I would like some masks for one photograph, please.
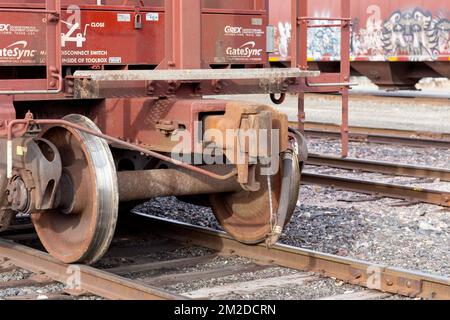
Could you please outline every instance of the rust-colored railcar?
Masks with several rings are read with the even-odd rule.
[[[450,77],[450,2],[446,0],[398,0],[394,1],[382,0],[353,0],[351,4],[352,29],[351,40],[351,65],[353,74],[366,76],[380,86],[395,88],[413,88],[417,81],[424,77]],[[325,26],[309,30],[308,58],[311,68],[323,70],[331,70],[336,68],[332,62],[339,60],[340,40],[339,29]],[[291,11],[289,5],[289,0],[271,0],[270,23],[275,26],[276,42],[275,49],[270,59],[273,64],[288,62],[290,58],[290,49]],[[308,16],[313,17],[335,16],[340,11],[339,3],[331,0],[312,1],[309,7]],[[329,24],[329,22],[318,21],[317,24]]]
[[[6,229],[18,213],[30,214],[41,241],[50,254],[65,262],[94,263],[105,253],[112,239],[117,220],[119,203],[143,200],[163,196],[177,196],[189,201],[198,200],[210,206],[225,230],[238,240],[250,244],[266,241],[269,245],[276,242],[297,204],[301,166],[308,154],[301,132],[288,127],[287,117],[272,107],[253,103],[206,98],[210,95],[253,93],[270,94],[274,102],[281,103],[286,93],[298,94],[300,130],[304,121],[303,98],[305,92],[335,91],[343,94],[343,153],[346,153],[349,59],[342,59],[340,72],[322,73],[308,70],[306,40],[308,27],[313,27],[307,15],[307,1],[290,1],[296,27],[291,32],[291,67],[281,69],[269,68],[269,53],[273,44],[273,29],[269,24],[270,8],[265,0],[191,0],[187,1],[169,0],[78,0],[74,1],[44,0],[2,0],[0,7],[0,229]],[[350,49],[349,0],[342,0],[340,11],[333,19],[341,31],[341,54],[346,57]]]

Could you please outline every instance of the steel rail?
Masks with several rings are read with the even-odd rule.
[[[187,299],[184,297],[169,293],[162,290],[144,285],[134,281],[87,266],[81,265],[70,265],[57,261],[45,253],[22,245],[5,240],[0,239],[0,256],[6,259],[16,266],[25,269],[34,273],[43,273],[50,278],[54,280],[65,284],[74,283],[79,285],[79,289],[107,299],[124,300],[166,300]],[[78,284],[74,277],[77,273],[80,276]]]
[[[391,136],[404,138],[419,139],[432,139],[443,140],[450,143],[450,133],[443,133],[427,131],[412,130],[408,130],[385,128],[378,128],[359,126],[350,126],[350,131],[355,134],[381,136]],[[306,122],[305,126],[307,130],[316,131],[321,131],[338,132],[340,129],[340,125],[330,123],[314,122]]]
[[[450,134],[446,133],[438,133],[432,132],[389,129],[362,127],[357,127],[353,126],[349,128],[349,140],[356,142],[361,142],[385,144],[393,144],[417,147],[421,147],[450,148]],[[317,138],[323,138],[340,139],[340,126],[338,125],[325,123],[305,122],[305,132],[307,136]],[[297,126],[297,122],[290,122],[290,125],[295,127]]]
[[[446,100],[450,99],[450,94],[434,91],[436,92],[430,91],[387,91],[383,90],[361,89],[354,89],[350,91],[350,95],[365,97],[369,96],[376,97],[384,98],[411,99],[419,99]]]
[[[404,176],[409,177],[438,179],[442,181],[450,182],[450,170],[420,166],[392,163],[388,162],[367,160],[350,158],[343,158],[335,156],[329,156],[313,154],[309,154],[307,164],[317,166],[324,166],[341,169],[350,170],[359,170],[365,172],[369,172],[380,173],[389,175]]]
[[[279,244],[269,249],[264,244],[252,246],[245,245],[233,239],[226,233],[160,218],[145,216],[145,219],[139,219],[139,226],[148,232],[149,228],[156,233],[181,241],[185,241],[191,244],[212,249],[226,255],[235,255],[297,270],[315,272],[328,277],[333,277],[348,283],[380,291],[417,298],[445,300],[450,298],[450,278],[446,277],[405,270],[357,260]]]
[[[375,182],[356,179],[352,179],[330,175],[326,175],[303,172],[302,175],[302,184],[329,186],[342,190],[346,190],[359,193],[379,195],[391,198],[401,199],[413,202],[427,203],[445,207],[450,207],[450,193],[437,190],[433,190],[417,187],[411,187],[400,185]]]
[[[434,91],[414,91],[410,90],[402,91],[391,91],[368,89],[360,89],[361,85],[358,84],[359,89],[353,89],[349,90],[349,95],[355,99],[366,99],[369,97],[381,100],[404,101],[408,101],[410,102],[414,100],[426,103],[448,105],[448,101],[446,101],[450,99],[450,94],[442,92]],[[310,93],[307,95],[313,96],[334,97],[339,98],[339,95],[335,93],[324,93],[320,94],[314,93]]]

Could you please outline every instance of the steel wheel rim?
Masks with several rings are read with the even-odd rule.
[[[108,144],[101,139],[69,128],[54,126],[43,133],[43,137],[53,142],[61,153],[64,171],[71,176],[74,185],[77,213],[67,215],[58,210],[42,213],[32,214],[32,219],[39,237],[46,250],[54,257],[66,263],[83,263],[90,264],[99,260],[106,252],[112,239],[117,221],[118,207],[118,193],[117,178],[114,164]],[[95,124],[84,116],[76,115],[70,115],[63,119],[86,126],[90,129],[98,129]]]
[[[238,241],[247,244],[257,244],[265,241],[267,237],[272,231],[270,227],[270,208],[266,176],[261,176],[258,171],[257,179],[261,184],[261,190],[254,193],[245,191],[241,191],[237,193],[219,194],[210,195],[210,203],[215,216],[225,231]],[[300,180],[300,172],[297,157],[295,154],[293,158],[294,166],[292,184],[290,195],[290,202],[287,214],[286,224],[290,221],[297,204]],[[282,169],[279,173],[271,177],[273,213],[276,214],[279,204],[282,174]],[[236,201],[249,202],[254,204],[254,206],[247,206],[236,207]]]
[[[257,181],[261,183],[261,187],[260,191],[256,192],[241,191],[236,193],[216,194],[210,196],[210,201],[212,209],[217,219],[226,232],[238,241],[248,244],[256,244],[264,241],[270,232],[270,211],[268,187],[266,176],[261,176],[258,168],[257,170]],[[273,212],[276,213],[280,192],[280,173],[272,177],[271,186],[272,184],[272,198]]]

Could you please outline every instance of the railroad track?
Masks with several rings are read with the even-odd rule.
[[[307,171],[302,174],[302,183],[334,187],[338,189],[367,194],[401,199],[411,203],[427,203],[446,207],[450,207],[450,192],[389,183],[382,183],[358,179],[354,179],[326,174],[318,174]],[[336,157],[319,155],[310,155],[308,164],[315,166],[324,166],[333,168],[383,174],[395,176],[401,176],[428,179],[438,179],[445,182],[450,182],[450,170],[427,167],[357,159],[345,159]],[[386,144],[393,144],[418,147],[450,148],[450,134],[377,128],[359,127],[350,127],[349,140],[360,142]],[[320,138],[340,139],[340,127],[335,124],[307,122],[305,126],[305,132],[309,137]],[[297,122],[292,122],[291,126],[296,126]]]
[[[80,295],[90,298],[123,299],[220,299],[235,295],[243,295],[265,290],[278,289],[290,285],[307,285],[329,278],[337,279],[361,288],[354,291],[322,297],[322,299],[379,299],[388,297],[392,294],[414,298],[433,299],[450,299],[450,279],[411,271],[402,270],[355,260],[282,245],[269,249],[264,246],[247,246],[239,243],[221,232],[158,218],[140,217],[135,216],[124,224],[125,228],[137,233],[143,232],[159,239],[150,247],[145,246],[141,240],[126,235],[122,240],[130,243],[137,242],[131,247],[112,247],[106,258],[95,268],[84,266],[68,266],[53,259],[41,251],[4,239],[0,240],[0,256],[2,260],[0,274],[20,268],[30,271],[33,275],[24,280],[2,283],[3,287],[26,286],[40,287],[57,282],[66,285],[72,281],[74,274],[67,270],[75,270],[80,278],[76,290],[62,290],[44,295],[49,299],[75,299]],[[171,285],[192,281],[205,281],[216,278],[256,272],[266,272],[264,277],[242,282],[222,283],[218,285],[201,287],[177,294],[164,289]],[[168,252],[184,248],[202,248],[203,253],[188,257],[157,260],[140,259],[134,255],[152,252]],[[212,268],[202,268],[196,271],[188,271],[192,267],[206,264],[217,259],[237,257],[248,259],[248,263],[225,266],[221,264]],[[13,297],[13,299],[40,299],[43,294],[30,295]],[[275,276],[276,270],[282,269],[289,272]],[[115,264],[110,261],[121,261]]]
[[[448,106],[448,102],[450,99],[450,95],[443,92],[421,91],[405,91],[401,90],[395,91],[388,91],[376,89],[375,90],[369,89],[349,89],[349,94],[353,100],[362,100],[366,101],[369,98],[378,100],[382,102],[390,102],[407,101],[413,103],[426,103],[432,105],[437,105]],[[307,96],[315,96],[338,100],[341,97],[337,94],[330,94],[326,93],[322,94],[308,93]]]
[[[68,285],[68,289],[63,289],[48,295],[36,294],[14,297],[20,299],[43,299],[43,296],[52,299],[68,299],[69,297],[88,296],[96,296],[108,299],[126,299],[153,300],[182,299],[183,297],[165,292],[107,272],[87,266],[80,265],[72,266],[57,261],[44,252],[6,240],[1,239],[0,242],[0,256],[2,260],[0,268],[0,273],[10,272],[20,268],[28,271],[33,274],[27,279],[3,282],[0,288],[41,287],[45,285],[60,283],[64,285]],[[78,280],[74,277],[79,277]]]
[[[383,183],[366,180],[348,178],[332,175],[327,175],[305,172],[302,175],[302,183],[312,185],[330,186],[340,190],[352,191],[353,192],[405,200],[409,203],[425,203],[432,204],[444,207],[450,207],[450,193],[438,190],[429,189],[418,187],[412,187],[388,183]]]
[[[429,103],[442,104],[446,104],[450,99],[450,95],[445,93],[434,92],[414,91],[401,91],[403,90],[396,91],[374,90],[363,90],[353,89],[349,91],[352,98],[356,98],[367,99],[367,97],[372,97],[379,98],[385,100],[394,100],[403,99],[415,100],[415,102],[424,101]]]
[[[349,140],[356,142],[361,142],[383,144],[391,144],[418,147],[429,147],[449,149],[450,147],[450,134],[420,131],[402,130],[375,128],[350,126],[349,131]],[[340,126],[335,124],[311,122],[307,122],[305,125],[305,132],[308,137],[315,138],[340,139]],[[290,122],[290,126],[297,127],[297,122]]]
[[[425,178],[438,179],[441,181],[450,182],[450,170],[445,169],[411,165],[387,162],[383,161],[378,161],[350,158],[344,158],[335,156],[331,156],[314,154],[309,154],[308,159],[308,165],[323,166],[342,169],[355,170],[374,173],[380,173],[388,175],[412,177],[417,178]]]
[[[343,190],[388,197],[400,199],[414,203],[418,202],[432,204],[446,207],[450,207],[450,193],[438,190],[427,189],[414,186],[407,186],[389,183],[382,183],[360,179],[352,179],[334,175],[324,174],[318,174],[307,171],[302,174],[302,180],[304,184],[313,184],[325,186],[331,186]],[[357,159],[344,159],[339,157],[310,154],[308,160],[308,165],[319,166],[348,170],[355,170],[363,172],[380,173],[387,175],[420,178],[436,179],[440,181],[450,182],[450,170],[385,162]]]

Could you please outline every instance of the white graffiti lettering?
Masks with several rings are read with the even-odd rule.
[[[382,38],[382,33],[383,29],[381,17],[381,10],[380,6],[376,5],[372,5],[367,8],[367,13],[369,16],[367,20],[365,28],[361,28],[358,33],[353,34],[353,40],[352,42],[353,46],[352,50],[354,55],[367,57],[371,60],[376,61],[380,61],[384,60],[384,54]]]
[[[280,55],[284,58],[287,58],[289,54],[289,43],[291,39],[291,23],[287,22],[283,23],[284,22],[279,22],[278,26],[279,38],[279,51]]]

